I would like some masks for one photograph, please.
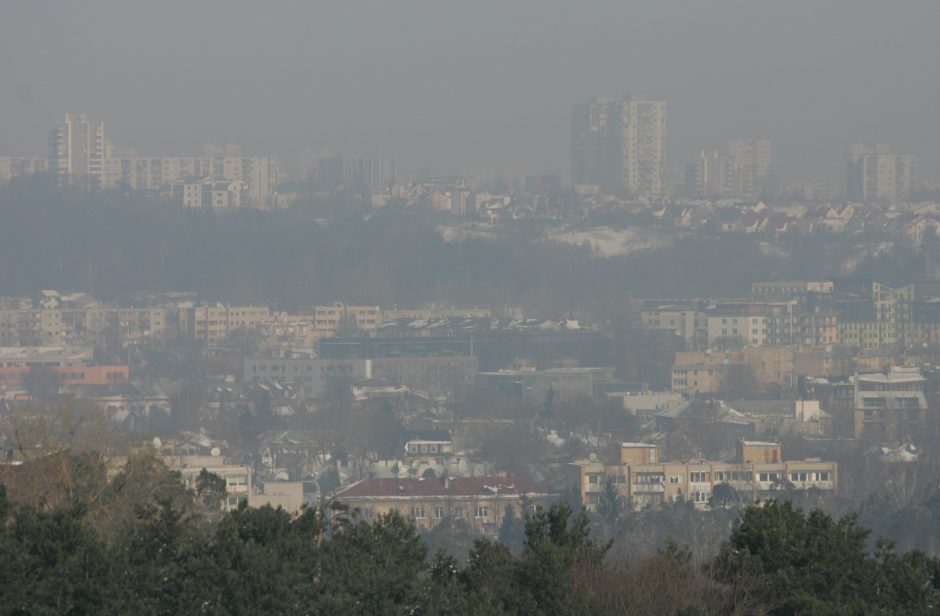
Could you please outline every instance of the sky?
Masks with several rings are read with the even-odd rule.
[[[640,95],[668,101],[668,164],[680,168],[703,147],[723,147],[728,139],[767,136],[773,141],[776,171],[785,178],[838,176],[845,146],[854,141],[881,141],[919,157],[919,177],[940,178],[940,3],[936,0],[751,0],[573,1],[543,0],[245,1],[161,2],[0,0],[0,155],[45,154],[47,132],[68,111],[83,111],[104,122],[114,144],[149,155],[196,155],[205,143],[240,144],[244,153],[292,158],[302,149],[393,155],[410,172],[453,173],[465,168],[505,168],[564,173],[568,166],[570,104],[596,96]]]

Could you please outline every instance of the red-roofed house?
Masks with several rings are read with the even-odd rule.
[[[517,515],[521,514],[523,498],[529,506],[545,506],[558,497],[543,486],[524,478],[511,476],[493,477],[398,478],[369,478],[337,489],[334,493],[335,500],[361,511],[362,516],[368,520],[394,511],[411,520],[421,529],[432,528],[446,518],[464,520],[473,530],[483,533],[494,533],[498,531],[507,506],[512,505]]]

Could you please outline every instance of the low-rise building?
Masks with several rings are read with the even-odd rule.
[[[717,393],[725,382],[726,377],[730,370],[730,364],[676,364],[672,370],[672,391],[678,393],[689,395],[710,394]]]
[[[164,456],[163,461],[170,470],[179,472],[186,486],[191,489],[195,489],[197,480],[202,471],[205,470],[218,476],[226,481],[226,497],[222,505],[222,510],[235,510],[242,501],[247,501],[252,491],[252,470],[250,466],[237,464],[227,464],[220,455],[182,455],[180,456]]]
[[[526,479],[510,476],[485,477],[369,478],[337,489],[332,496],[335,500],[359,511],[364,520],[373,520],[378,516],[395,512],[412,521],[419,529],[430,529],[446,519],[464,521],[473,532],[492,535],[498,532],[507,508],[512,506],[517,516],[523,514],[522,507],[545,507],[558,497],[543,486]]]
[[[860,438],[891,441],[900,441],[919,438],[926,427],[926,418],[928,407],[925,394],[926,380],[918,368],[901,368],[895,367],[885,372],[857,375],[855,379],[854,434],[855,438]]]
[[[125,365],[95,365],[92,349],[86,348],[51,347],[0,347],[0,386],[9,387],[16,387],[26,384],[31,380],[45,379],[47,385],[113,385],[127,382],[129,378],[129,367]]]
[[[579,488],[583,505],[589,510],[596,510],[599,501],[612,485],[632,510],[657,509],[667,503],[685,501],[694,503],[696,508],[703,509],[720,506],[729,499],[739,502],[752,502],[793,490],[803,491],[813,489],[831,492],[836,489],[837,464],[813,458],[793,461],[783,461],[779,443],[740,440],[734,462],[710,461],[662,461],[656,445],[640,443],[622,443],[620,464],[608,465],[594,459],[569,464],[569,480]]]

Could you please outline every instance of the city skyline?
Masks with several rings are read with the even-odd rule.
[[[200,27],[216,15],[211,5],[187,9],[190,20],[175,20],[172,10],[129,12],[121,3],[102,2],[48,12],[31,3],[5,5],[0,22],[0,49],[19,60],[3,68],[5,118],[0,126],[5,151],[37,155],[34,137],[72,108],[106,118],[116,142],[150,144],[154,156],[195,149],[203,143],[240,143],[248,150],[279,157],[293,156],[299,149],[328,147],[353,152],[394,152],[404,172],[453,172],[465,167],[518,167],[566,173],[569,105],[586,97],[641,92],[670,104],[669,161],[691,161],[699,150],[747,135],[765,135],[775,143],[777,168],[787,177],[819,178],[840,174],[843,148],[854,141],[889,142],[918,156],[923,177],[940,176],[940,154],[932,150],[940,125],[929,102],[940,94],[928,76],[937,45],[929,30],[940,8],[931,3],[908,3],[905,12],[878,4],[815,7],[809,22],[798,7],[599,7],[591,15],[559,5],[533,22],[530,6],[473,6],[449,12],[419,3],[399,9],[368,3],[358,8],[291,8],[267,13],[246,3],[225,12],[233,30],[242,34],[237,48],[220,33]],[[74,38],[93,24],[109,33],[84,46]],[[666,26],[672,44],[654,37],[650,24]],[[475,41],[486,31],[495,42],[482,47]],[[258,75],[251,88],[241,86],[248,74]],[[868,84],[876,73],[881,85],[873,90]],[[272,18],[283,31],[273,37]],[[332,53],[345,48],[361,51],[354,54]],[[894,40],[890,49],[877,41]],[[789,33],[801,35],[799,47]],[[695,50],[707,44],[707,55]]]

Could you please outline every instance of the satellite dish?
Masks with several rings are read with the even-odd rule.
[[[154,449],[159,450],[160,450],[162,446],[162,442],[160,438],[158,437],[154,437],[152,442]]]
[[[213,447],[210,452],[210,454],[214,457],[219,457],[221,454],[221,450],[217,447]]]

